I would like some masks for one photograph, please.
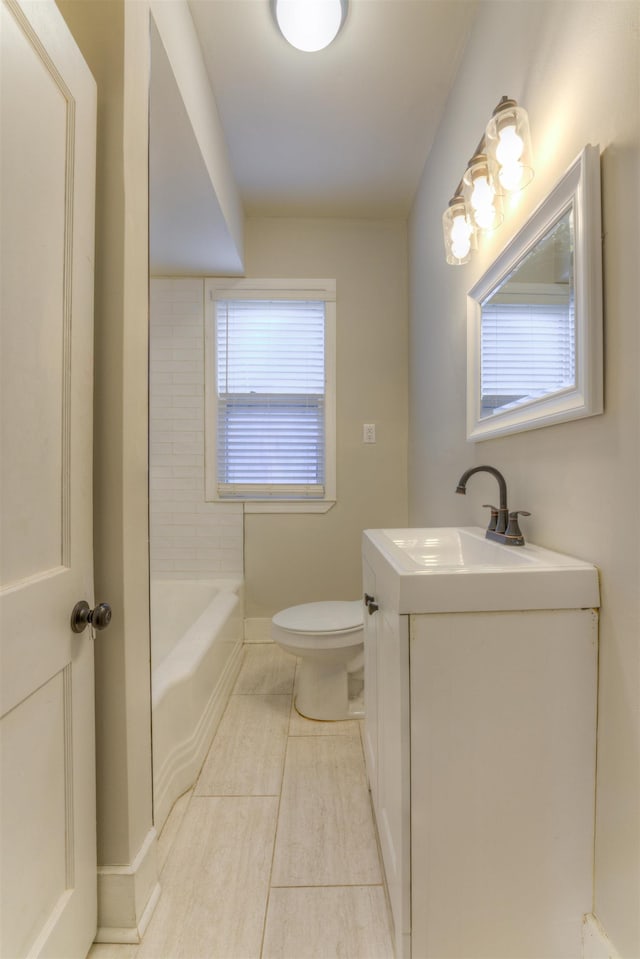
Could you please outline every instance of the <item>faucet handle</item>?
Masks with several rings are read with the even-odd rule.
[[[511,545],[524,545],[525,542],[524,537],[519,527],[518,520],[518,515],[531,516],[530,512],[523,510],[509,511],[509,520],[506,532],[506,538]]]
[[[491,509],[490,519],[489,524],[487,528],[489,531],[493,531],[496,529],[498,518],[499,512],[498,508],[491,504],[483,504],[483,507]]]

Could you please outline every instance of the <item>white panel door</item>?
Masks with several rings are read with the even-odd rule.
[[[91,628],[77,635],[70,628],[71,611],[78,600],[93,601],[92,509],[92,369],[96,95],[94,82],[53,0],[2,0],[0,15],[1,111],[1,317],[0,618],[1,630],[0,729],[2,756],[1,852],[2,910],[0,954],[6,959],[36,956],[73,958],[86,956],[96,929],[96,862],[93,658]]]

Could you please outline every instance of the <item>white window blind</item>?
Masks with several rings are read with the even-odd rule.
[[[483,304],[481,339],[482,361],[482,415],[491,414],[495,408],[504,408],[505,404],[520,402],[575,386],[575,328],[573,298],[564,297],[564,301],[527,303],[496,302],[495,296],[492,302]]]
[[[226,499],[321,499],[325,494],[325,305],[322,300],[266,299],[218,299],[215,304],[215,366],[217,409],[216,470],[217,496]]]

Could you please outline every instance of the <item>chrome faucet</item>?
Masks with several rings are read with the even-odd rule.
[[[530,516],[529,512],[522,510],[509,512],[507,501],[507,491],[506,482],[502,474],[494,467],[484,465],[471,468],[464,472],[457,485],[456,492],[465,496],[467,480],[474,474],[478,472],[487,472],[494,476],[498,482],[499,492],[499,508],[489,504],[483,504],[492,510],[490,520],[485,537],[508,545],[521,546],[526,544],[518,523],[518,515]]]

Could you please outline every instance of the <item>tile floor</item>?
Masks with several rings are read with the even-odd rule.
[[[303,719],[292,708],[295,659],[272,644],[246,645],[241,672],[196,785],[176,803],[159,840],[162,896],[140,946],[94,945],[87,959],[338,959],[393,959],[392,938],[365,773],[359,721],[324,723]]]

